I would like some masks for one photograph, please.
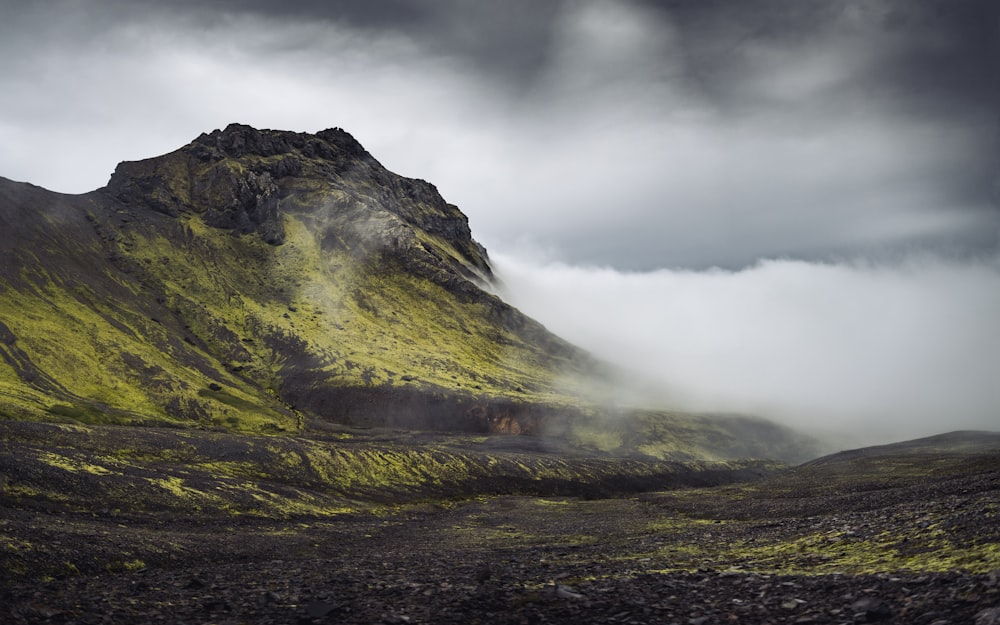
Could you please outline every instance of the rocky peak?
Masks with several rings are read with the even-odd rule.
[[[348,160],[376,161],[355,138],[341,128],[332,128],[313,134],[268,130],[259,130],[246,125],[233,123],[224,129],[201,134],[185,150],[206,160],[216,160],[222,157],[239,158],[247,156],[271,157],[286,154],[297,155],[310,159],[319,159],[334,162]]]
[[[224,129],[202,134],[189,144],[172,153],[147,160],[120,163],[105,190],[119,201],[176,217],[186,213],[198,213],[206,224],[241,234],[257,233],[264,241],[278,246],[285,241],[283,215],[287,210],[310,214],[316,224],[338,231],[334,238],[342,240],[347,229],[365,236],[362,248],[390,248],[409,254],[428,255],[420,262],[446,266],[464,278],[492,276],[485,250],[473,240],[466,216],[455,206],[447,203],[430,182],[400,176],[385,169],[352,135],[337,127],[313,134],[259,129],[232,123]]]

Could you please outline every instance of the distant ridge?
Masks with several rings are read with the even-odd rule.
[[[961,430],[910,440],[838,452],[810,461],[805,465],[821,465],[836,462],[844,462],[862,458],[899,455],[908,455],[925,453],[930,454],[975,455],[990,452],[1000,452],[1000,432]]]

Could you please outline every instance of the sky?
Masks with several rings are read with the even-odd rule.
[[[339,1],[189,0],[0,0],[0,175],[71,194],[102,187],[118,162],[164,154],[231,122],[299,132],[344,127],[391,171],[431,181],[469,216],[474,236],[489,249],[507,299],[560,335],[646,378],[656,401],[677,408],[759,413],[802,428],[846,431],[880,441],[961,428],[1000,429],[1000,121],[1000,6],[990,0],[431,0]]]

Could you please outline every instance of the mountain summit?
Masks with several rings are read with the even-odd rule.
[[[353,245],[360,255],[385,251],[401,259],[416,261],[422,268],[449,269],[456,275],[473,280],[490,280],[491,274],[485,250],[472,239],[467,218],[455,206],[446,203],[431,183],[392,174],[377,162],[351,135],[340,129],[325,130],[314,135],[260,130],[234,123],[224,130],[202,135],[179,151],[157,158],[119,164],[106,190],[127,205],[146,207],[176,218],[186,213],[200,214],[205,224],[243,234],[257,232],[264,241],[278,246],[286,241],[284,214],[309,214],[331,239],[326,247]],[[436,271],[430,271],[428,277],[443,279]],[[460,288],[462,280],[449,282]]]
[[[530,431],[538,428],[538,406],[571,402],[564,381],[594,365],[587,357],[487,291],[493,278],[485,249],[472,239],[467,218],[425,181],[402,177],[385,169],[347,131],[332,129],[313,134],[259,130],[235,124],[202,136],[178,150],[156,158],[119,164],[106,188],[78,196],[59,195],[29,185],[0,180],[3,275],[0,279],[0,409],[16,414],[45,414],[117,422],[179,422],[256,429],[289,429],[308,416],[364,425],[398,425],[480,431]]]

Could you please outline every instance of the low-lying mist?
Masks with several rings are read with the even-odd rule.
[[[958,260],[917,255],[891,263],[860,260],[823,263],[770,259],[740,270],[665,270],[637,273],[540,261],[523,255],[493,254],[506,298],[556,333],[629,372],[644,391],[624,391],[616,402],[700,411],[722,411],[761,415],[814,434],[830,434],[862,445],[889,442],[960,429],[1000,430],[1000,257]]]

